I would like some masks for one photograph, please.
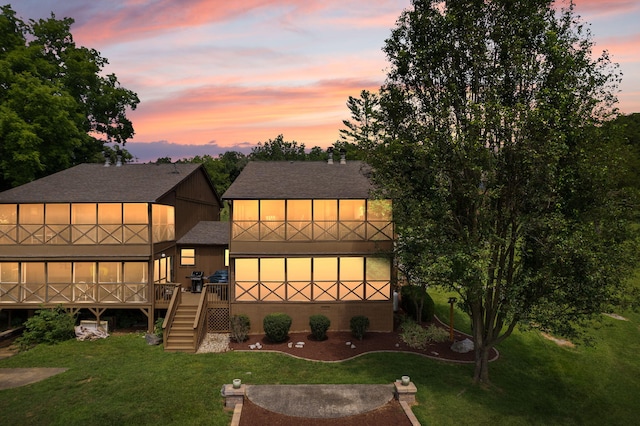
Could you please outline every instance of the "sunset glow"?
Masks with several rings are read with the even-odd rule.
[[[137,93],[142,101],[136,110],[129,113],[137,134],[126,146],[142,163],[166,156],[175,159],[206,154],[215,155],[228,150],[250,151],[250,147],[283,134],[286,140],[294,140],[308,148],[315,146],[327,147],[338,139],[343,119],[350,118],[346,103],[349,96],[358,96],[362,89],[376,91],[385,79],[387,62],[381,49],[402,10],[410,6],[410,0],[372,0],[367,2],[351,0],[300,1],[296,0],[245,0],[238,2],[219,0],[156,1],[146,0],[116,0],[105,2],[78,0],[22,0],[11,6],[24,20],[46,18],[53,12],[57,18],[70,17],[76,20],[72,30],[76,44],[96,49],[110,61],[105,72],[115,73],[123,86]],[[623,73],[619,108],[624,113],[640,112],[640,28],[640,2],[621,0],[576,0],[576,11],[588,23],[596,43],[595,53],[607,49]]]

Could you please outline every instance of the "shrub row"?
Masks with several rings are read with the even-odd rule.
[[[292,321],[291,317],[287,314],[278,312],[266,315],[263,320],[263,326],[266,338],[270,341],[276,343],[282,342],[287,339]],[[250,320],[247,315],[242,314],[238,315],[233,315],[230,320],[230,338],[237,342],[244,342],[248,337],[250,326]],[[327,332],[331,324],[329,318],[321,314],[316,314],[309,317],[309,324],[313,338],[320,341],[327,339]],[[353,316],[350,321],[350,326],[352,334],[356,339],[362,340],[369,327],[369,319],[365,316]]]

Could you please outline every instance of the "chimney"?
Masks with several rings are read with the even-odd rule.
[[[341,149],[340,151],[341,155],[340,164],[346,164],[346,151],[345,149]]]
[[[328,159],[327,163],[329,164],[333,164],[333,147],[329,147],[327,150],[328,154]]]

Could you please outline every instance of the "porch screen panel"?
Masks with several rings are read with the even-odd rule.
[[[45,204],[45,240],[46,244],[67,244],[71,243],[70,210],[70,204],[63,203],[65,204]]]
[[[366,287],[365,292],[367,300],[389,300],[391,296],[391,262],[389,258],[369,257],[366,260]]]
[[[152,214],[153,242],[170,241],[175,239],[175,216],[174,207],[168,205],[152,204]]]
[[[146,293],[148,278],[147,276],[148,266],[146,262],[124,262],[123,269],[124,302],[143,302],[147,300]]]
[[[45,239],[44,232],[44,204],[21,204],[19,207],[19,233],[18,237],[21,244],[44,244]]]
[[[313,231],[315,240],[329,240],[333,241],[338,240],[338,229],[337,222],[338,218],[337,211],[337,200],[313,200],[313,219],[314,227]]]
[[[366,240],[365,213],[365,200],[346,200],[339,200],[339,232],[340,240]]]
[[[50,302],[71,302],[73,299],[73,289],[72,266],[72,262],[48,262],[47,268],[48,298]]]
[[[23,262],[22,267],[23,300],[25,302],[45,302],[46,298],[45,262]]]
[[[17,204],[0,204],[0,244],[15,244],[18,242],[17,233]]]
[[[123,241],[123,224],[122,205],[118,203],[100,203],[98,206],[98,239],[100,244],[121,244]]]
[[[259,221],[258,208],[259,205],[258,200],[235,200],[233,203],[233,216],[232,237],[239,241],[259,241],[258,223]]]
[[[340,260],[340,275],[339,298],[344,301],[360,300],[364,300],[364,259],[361,257],[342,257]]]
[[[260,200],[260,240],[267,241],[283,241],[285,237],[285,228],[284,224],[285,212],[285,204],[284,200]]]
[[[262,258],[260,261],[260,299],[264,301],[286,301],[285,280],[285,262],[284,258]]]
[[[71,207],[72,239],[72,244],[97,244],[97,205],[94,203],[74,203]]]
[[[96,300],[95,284],[97,279],[96,274],[96,266],[95,262],[74,262],[73,267],[73,280],[74,284],[73,293],[73,300],[79,302],[88,302]]]
[[[286,221],[287,225],[286,234],[286,239],[288,240],[301,241],[299,240],[308,241],[312,239],[312,205],[311,200],[287,200],[286,213]]]
[[[148,237],[148,205],[145,203],[125,203],[123,206],[123,212],[124,220],[123,233],[124,243],[133,244],[143,244],[148,243],[149,238]]]
[[[322,258],[313,258],[313,299],[317,301],[331,301],[338,300],[338,287],[337,283],[338,277],[338,260],[334,257],[326,257]]]
[[[19,276],[19,266],[18,262],[0,262],[0,301],[5,302],[19,302],[21,297],[20,293]]]
[[[287,292],[288,300],[297,302],[302,301],[307,302],[312,300],[311,267],[311,258],[288,258],[286,261],[287,283]]]
[[[172,266],[173,262],[172,260],[172,256],[167,256],[154,260],[154,283],[163,284],[167,283],[172,282],[173,278],[173,273]]]
[[[259,287],[258,283],[259,277],[259,266],[257,258],[251,258],[247,259],[235,259],[235,299],[238,301],[255,301],[259,300]]]
[[[393,239],[392,208],[391,200],[368,200],[367,207],[367,220],[368,224],[367,229],[367,238],[370,240],[389,240]]]
[[[98,297],[101,302],[122,302],[123,298],[122,277],[121,262],[98,262]]]

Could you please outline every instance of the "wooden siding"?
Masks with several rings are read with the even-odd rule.
[[[292,319],[291,332],[303,332],[310,331],[309,324],[309,316],[316,314],[322,314],[328,317],[331,322],[330,331],[350,331],[350,318],[357,315],[363,315],[369,318],[370,322],[369,332],[389,332],[393,330],[393,306],[392,301],[386,301],[378,302],[369,301],[365,302],[303,303],[286,302],[282,303],[267,303],[263,302],[249,303],[231,302],[231,315],[244,314],[249,316],[251,325],[250,334],[260,334],[265,333],[262,326],[264,317],[268,314],[278,312],[286,312]]]

